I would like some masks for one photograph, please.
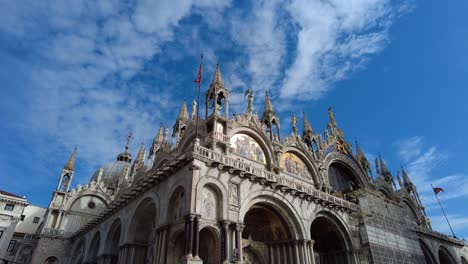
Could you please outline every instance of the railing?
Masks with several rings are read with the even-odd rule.
[[[286,175],[273,173],[264,169],[255,167],[243,161],[229,157],[223,154],[215,152],[214,151],[198,145],[194,145],[194,154],[211,161],[229,167],[230,172],[236,172],[247,177],[276,186],[280,188],[306,196],[306,198],[316,199],[328,202],[338,206],[352,210],[357,210],[358,206],[355,204],[329,194],[318,190],[311,184]]]
[[[215,131],[210,133],[209,132],[208,137],[211,137],[223,142],[229,143],[230,141],[230,137],[224,134],[225,133],[221,133],[219,132]]]
[[[67,231],[50,228],[43,228],[41,234],[45,236],[56,237],[61,237],[66,238],[71,236],[74,232],[67,232]]]

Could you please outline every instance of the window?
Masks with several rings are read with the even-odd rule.
[[[13,211],[14,209],[14,205],[12,204],[6,204],[4,210],[9,211]]]
[[[88,208],[93,209],[97,206],[96,205],[93,201],[90,201],[88,204]]]
[[[40,219],[40,217],[34,217],[33,222],[34,223],[39,223]]]
[[[8,244],[7,252],[11,252],[15,249],[16,243],[18,241],[14,240],[11,240],[9,246]]]
[[[25,215],[21,215],[20,217],[20,221],[24,221],[25,217]]]

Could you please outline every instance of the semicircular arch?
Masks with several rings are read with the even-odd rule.
[[[229,136],[231,140],[232,143],[233,141],[233,137],[236,135],[246,135],[254,140],[257,145],[261,148],[265,157],[265,165],[267,166],[278,165],[278,162],[275,157],[274,152],[269,143],[268,139],[263,135],[254,129],[254,128],[242,126],[243,127],[238,127],[231,130],[229,134]]]
[[[362,187],[369,187],[370,185],[369,179],[364,175],[362,171],[356,163],[349,157],[341,153],[337,152],[332,152],[325,157],[324,162],[324,168],[326,168],[326,174],[328,177],[330,166],[336,164],[342,167],[346,170],[349,171],[352,176],[357,180],[358,184]]]
[[[202,199],[203,193],[205,186],[207,186],[214,190],[220,203],[219,204],[219,214],[220,212],[219,219],[227,219],[228,215],[228,208],[223,205],[228,205],[228,191],[226,187],[218,178],[210,176],[202,178],[198,181],[196,191],[197,189],[197,201],[195,209],[197,213],[202,214],[202,206],[203,202]]]
[[[307,168],[309,173],[312,178],[313,179],[309,179],[312,180],[316,185],[321,183],[319,176],[319,172],[310,158],[307,154],[303,153],[304,152],[300,149],[296,147],[292,146],[288,146],[283,149],[283,153],[281,157],[280,163],[280,167],[282,167],[283,168],[285,161],[283,158],[287,153],[291,153],[299,158],[304,164]]]

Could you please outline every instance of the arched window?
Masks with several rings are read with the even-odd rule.
[[[44,261],[44,264],[58,264],[59,262],[57,258],[53,256],[49,257]]]
[[[266,164],[265,154],[260,146],[253,138],[246,134],[239,133],[231,137],[230,142],[231,146],[234,150],[233,152],[244,157],[261,163]]]
[[[337,192],[346,193],[358,189],[359,185],[355,177],[348,168],[346,168],[340,164],[335,163],[330,165],[328,172],[330,186],[332,192]]]

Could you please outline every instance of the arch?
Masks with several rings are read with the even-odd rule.
[[[332,164],[337,164],[347,170],[350,175],[354,177],[354,178],[361,187],[370,187],[370,181],[368,177],[364,173],[355,160],[351,157],[335,151],[326,154],[323,164],[326,169],[327,167],[327,177],[329,173],[328,170]]]
[[[344,163],[335,161],[329,165],[328,170],[328,178],[331,189],[332,192],[344,194],[355,190],[362,187],[362,183],[360,182],[359,178],[356,173],[354,173],[352,169]]]
[[[312,180],[317,187],[321,182],[319,177],[319,173],[314,164],[311,160],[312,160],[312,157],[310,157],[300,148],[294,146],[284,147],[284,153],[283,155],[287,153],[292,153],[300,158],[303,163],[305,163],[305,164],[309,171],[312,177],[311,181]],[[280,166],[280,167],[284,167],[282,165],[283,160],[282,162],[283,157],[282,156],[280,162],[279,160]]]
[[[110,227],[105,240],[104,249],[104,254],[107,259],[109,259],[109,263],[118,263],[119,255],[119,250],[121,238],[122,228],[121,222],[120,218],[116,218],[112,223]]]
[[[50,256],[46,258],[44,262],[44,264],[59,264],[59,261],[57,257],[53,256]]]
[[[85,247],[86,246],[84,238],[82,238],[82,239],[78,241],[74,248],[73,252],[71,256],[72,262],[70,263],[75,264],[81,264],[83,260]]]
[[[416,208],[415,210],[415,207],[412,202],[406,199],[402,199],[403,209],[406,214],[404,217],[407,219],[411,219],[418,224],[419,218]],[[411,218],[405,217],[407,216],[411,216]]]
[[[97,260],[100,246],[101,236],[100,232],[99,231],[94,234],[94,235],[88,248],[87,259],[87,263],[93,264],[91,263],[97,263]]]
[[[268,164],[265,153],[264,148],[258,142],[256,139],[247,133],[240,132],[233,135],[230,139],[230,143],[234,153],[239,155],[245,158],[258,162],[262,164]]]
[[[199,235],[200,241],[203,241],[203,243],[200,243],[199,254],[200,258],[202,259],[204,264],[216,264],[221,263],[221,246],[220,237],[217,231],[210,227],[206,227],[201,229]]]
[[[203,196],[202,193],[205,186],[212,188],[216,192],[218,199],[218,211],[219,219],[226,219],[228,214],[228,206],[224,206],[228,204],[228,196],[223,194],[228,194],[228,190],[221,181],[214,177],[211,176],[201,177],[197,184],[197,195],[196,212],[200,214],[204,217],[202,213],[202,200]]]
[[[383,186],[379,186],[377,189],[377,191],[381,193],[384,197],[390,200],[394,200],[393,195],[391,195],[391,193],[387,188]]]
[[[238,221],[241,222],[243,221],[248,210],[254,205],[260,203],[268,205],[271,207],[284,219],[288,229],[290,232],[293,239],[305,238],[303,226],[301,224],[300,217],[296,207],[291,204],[290,202],[280,195],[270,190],[263,190],[261,191],[253,192],[248,195],[240,202],[241,206]]]
[[[353,249],[349,233],[341,221],[333,214],[327,211],[322,211],[317,214],[317,217],[312,222],[310,228],[310,235],[312,240],[314,240],[314,256],[316,263],[328,264],[329,263],[344,263],[342,264],[352,263],[353,256],[352,255]]]
[[[229,131],[229,137],[231,138],[237,134],[245,134],[249,136],[255,140],[258,143],[262,150],[265,156],[266,162],[264,163],[268,166],[270,166],[278,163],[274,154],[274,151],[269,143],[269,138],[264,134],[262,130],[256,127],[246,126],[239,126],[241,127],[234,128]]]
[[[308,180],[312,180],[313,178],[313,174],[311,169],[308,165],[304,160],[305,159],[301,155],[296,152],[291,151],[287,151],[281,156],[280,163],[280,167],[286,172],[304,179]]]
[[[203,218],[208,219],[214,220],[221,219],[223,206],[221,196],[222,198],[222,193],[216,185],[212,184],[207,184],[202,187],[201,192],[201,214]]]
[[[97,211],[92,214],[98,214],[100,210],[99,209],[103,210],[103,209],[107,208],[110,201],[109,201],[102,197],[93,193],[83,193],[72,200],[68,203],[66,207],[68,211],[82,212],[83,211],[89,214],[91,209],[92,210]],[[88,198],[89,196],[90,201],[93,201],[96,205],[96,201],[98,201],[98,205],[102,205],[100,209],[100,206],[98,206],[93,208],[87,207],[88,203],[81,205],[77,205],[77,203],[85,199],[83,198]],[[77,208],[77,206],[81,206],[83,208]]]
[[[441,245],[439,248],[438,252],[439,262],[441,264],[456,264],[457,262],[454,258],[450,252],[446,247]]]
[[[132,259],[126,261],[130,263],[153,263],[154,259],[153,245],[155,241],[155,231],[157,214],[155,201],[150,197],[145,197],[138,205],[131,218],[125,239],[131,244],[135,246],[135,250]]]
[[[427,244],[422,239],[418,239],[420,246],[424,256],[425,260],[427,264],[436,264],[438,263],[434,255]]]
[[[179,185],[175,187],[171,193],[168,205],[166,220],[166,222],[171,223],[176,223],[182,221],[183,221],[188,204],[187,201],[187,193],[182,185]]]

